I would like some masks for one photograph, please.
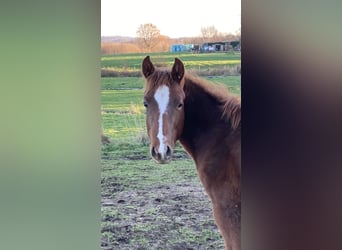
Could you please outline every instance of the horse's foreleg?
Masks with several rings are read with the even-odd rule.
[[[235,204],[229,207],[217,205],[213,207],[213,211],[216,223],[219,229],[222,236],[223,236],[226,250],[240,250],[240,204]]]

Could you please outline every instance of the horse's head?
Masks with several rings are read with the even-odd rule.
[[[175,61],[171,71],[162,70],[156,69],[150,60],[149,55],[143,60],[142,67],[142,72],[146,80],[144,99],[144,105],[146,108],[146,119],[147,131],[150,141],[150,152],[153,159],[159,163],[167,163],[171,160],[175,143],[182,133],[184,121],[184,102],[185,94],[183,90],[184,82],[184,65],[179,59],[175,58]]]

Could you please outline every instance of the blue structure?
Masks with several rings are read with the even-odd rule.
[[[215,52],[228,51],[233,50],[240,51],[240,41],[234,41],[228,42],[230,41],[226,41],[222,42],[215,42],[203,43],[202,45],[198,44],[177,44],[171,45],[170,50],[170,52],[191,52],[195,53],[206,52]]]
[[[171,45],[170,52],[182,52],[186,50],[185,46],[181,44],[173,44],[175,45]]]

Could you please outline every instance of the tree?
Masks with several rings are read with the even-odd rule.
[[[159,29],[154,25],[150,23],[146,24],[144,24],[140,25],[136,33],[137,34],[137,38],[138,44],[142,47],[143,51],[147,52],[151,52],[154,47],[159,43],[160,33]]]
[[[217,29],[213,26],[210,26],[206,27],[201,27],[201,33],[203,41],[204,42],[214,42],[218,37],[219,33]]]
[[[162,35],[160,35],[159,41],[157,45],[153,48],[153,52],[166,52],[170,51],[170,47],[173,43],[173,40],[169,37]]]
[[[241,26],[236,33],[236,35],[240,43],[239,45],[241,49]]]

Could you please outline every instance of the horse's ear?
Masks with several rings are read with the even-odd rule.
[[[175,60],[174,64],[172,68],[171,74],[173,79],[174,80],[179,83],[181,82],[181,81],[184,76],[185,71],[184,66],[181,60],[177,58],[175,58]]]
[[[143,61],[142,64],[142,71],[145,78],[146,78],[152,74],[155,70],[155,69],[151,61],[150,62],[150,57],[148,56],[146,56]]]

